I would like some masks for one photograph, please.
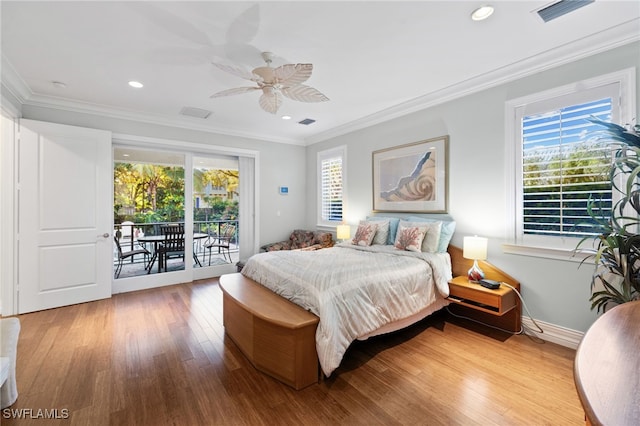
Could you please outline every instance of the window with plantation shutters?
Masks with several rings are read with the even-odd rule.
[[[344,184],[344,164],[345,150],[343,147],[334,149],[318,153],[319,187],[319,204],[320,208],[319,217],[319,223],[327,225],[342,223],[343,217],[344,196],[343,192]]]
[[[573,251],[581,239],[600,234],[597,223],[589,215],[588,208],[595,209],[601,218],[606,220],[619,198],[616,189],[612,187],[608,173],[611,162],[611,146],[596,137],[596,132],[602,128],[588,120],[593,118],[616,123],[628,123],[635,115],[635,69],[627,69],[511,100],[506,103],[507,135],[512,135],[507,146],[507,201],[514,206],[508,218],[513,230],[513,243],[505,244],[505,252],[538,255],[559,255],[559,250]]]
[[[590,199],[595,202],[594,206],[601,210],[604,217],[608,217],[612,204],[612,189],[608,174],[611,158],[608,154],[610,150],[607,144],[589,137],[600,127],[587,120],[593,117],[610,122],[612,111],[612,98],[603,98],[592,101],[572,105],[536,114],[527,115],[522,118],[522,146],[523,234],[581,237],[597,234],[598,229],[593,227],[587,208]]]

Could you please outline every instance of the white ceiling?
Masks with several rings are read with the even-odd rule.
[[[288,143],[308,144],[407,113],[481,89],[640,39],[640,2],[601,0],[545,24],[535,12],[550,1],[493,1],[496,11],[487,21],[473,22],[469,14],[485,1],[282,1],[242,2],[238,1],[168,2],[17,2],[1,1],[2,27],[2,81],[5,89],[25,104],[61,108]],[[286,63],[314,63],[313,76],[306,82],[330,98],[330,102],[302,103],[286,99],[276,116],[263,111],[258,104],[259,91],[211,100],[209,95],[225,89],[253,84],[213,67],[212,61],[252,68],[262,65],[261,51],[275,52],[274,67]],[[213,111],[205,120],[178,115],[182,107],[194,107]],[[141,89],[130,88],[126,82],[136,79],[146,85]],[[318,120],[308,127],[296,123],[306,117]],[[55,87],[53,81],[64,82],[65,88]],[[294,117],[290,121],[280,119],[283,114]]]

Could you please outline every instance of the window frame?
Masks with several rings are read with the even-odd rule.
[[[317,154],[317,226],[322,227],[329,227],[334,228],[345,221],[346,211],[346,172],[347,150],[346,144],[340,146],[320,151]],[[322,168],[323,162],[336,157],[341,158],[341,168],[342,192],[341,196],[342,204],[342,213],[340,221],[330,220],[323,219],[323,192],[322,187],[323,183]]]
[[[635,116],[635,79],[636,71],[634,67],[626,69],[507,101],[505,105],[506,162],[506,175],[507,207],[508,217],[503,250],[508,253],[521,254],[540,257],[561,258],[568,260],[581,261],[583,256],[574,256],[574,251],[581,238],[553,236],[525,235],[523,228],[523,182],[522,171],[523,147],[521,131],[521,117],[536,113],[539,106],[546,104],[551,109],[558,106],[576,104],[599,96],[605,92],[613,93],[615,97],[612,100],[612,120],[617,123],[631,123]]]

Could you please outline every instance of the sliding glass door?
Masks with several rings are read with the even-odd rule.
[[[211,277],[234,271],[239,251],[238,233],[239,185],[238,158],[231,156],[200,155],[123,146],[115,146],[114,151],[114,190],[113,197],[114,219],[114,247],[113,252],[114,274],[114,292],[128,291],[164,285],[191,281],[195,279]]]
[[[171,225],[184,232],[185,206],[185,154],[121,147],[115,147],[114,154],[114,261],[115,265],[114,278],[121,279],[168,272],[185,270],[185,254],[184,243],[177,243],[168,248],[165,238]]]
[[[202,267],[207,267],[234,264],[238,261],[239,245],[238,235],[239,231],[238,217],[240,196],[239,189],[239,170],[237,157],[218,156],[198,156],[193,158],[193,214],[194,236],[199,237],[194,242],[194,249],[201,261]]]

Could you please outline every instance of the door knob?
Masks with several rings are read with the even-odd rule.
[[[110,234],[108,233],[103,233],[105,234],[98,235],[98,237],[109,238]]]

